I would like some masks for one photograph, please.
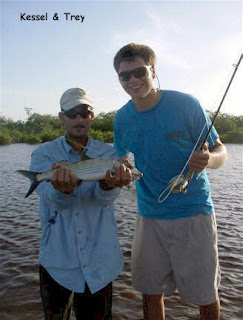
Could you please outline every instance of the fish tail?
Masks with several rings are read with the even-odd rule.
[[[25,197],[26,198],[35,190],[40,182],[38,182],[36,178],[37,174],[37,173],[25,170],[17,170],[17,172],[23,175],[33,181],[32,182],[32,183]]]

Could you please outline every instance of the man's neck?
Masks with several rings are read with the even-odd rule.
[[[66,136],[66,139],[67,141],[76,152],[81,153],[82,153],[86,145],[88,140],[88,136],[84,137],[79,137],[81,138]]]
[[[162,94],[162,90],[159,90],[153,89],[147,96],[140,99],[133,99],[134,104],[136,109],[140,111],[144,111],[148,110],[152,108],[157,104],[160,99]]]

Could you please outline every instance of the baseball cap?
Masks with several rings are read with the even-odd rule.
[[[65,91],[61,97],[60,100],[60,106],[62,111],[66,111],[71,109],[81,104],[84,104],[89,105],[93,110],[93,103],[91,95],[86,91],[83,89],[79,87],[75,88],[71,88]]]

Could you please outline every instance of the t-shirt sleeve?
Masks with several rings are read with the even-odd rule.
[[[196,98],[192,97],[192,102],[191,100],[193,107],[188,113],[192,115],[189,118],[189,125],[190,131],[194,141],[198,139],[200,134],[202,133],[201,137],[198,143],[198,146],[200,146],[204,140],[212,123],[210,118],[206,111],[203,109],[200,103]],[[209,144],[209,147],[212,147],[219,136],[214,126],[213,126],[211,131],[207,140]]]

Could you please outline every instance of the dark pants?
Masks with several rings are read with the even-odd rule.
[[[40,288],[43,305],[44,308],[45,320],[69,320],[71,315],[71,308],[73,307],[77,320],[111,320],[112,318],[111,314],[112,300],[112,283],[109,284],[104,288],[92,295],[86,283],[85,293],[75,293],[61,286],[55,281],[52,278],[44,268],[40,265]]]

